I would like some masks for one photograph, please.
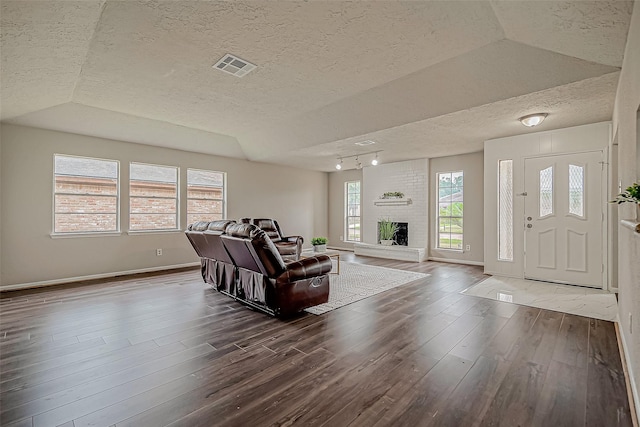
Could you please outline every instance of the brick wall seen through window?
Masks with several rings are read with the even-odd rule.
[[[136,163],[130,163],[130,230],[138,231],[149,230],[173,230],[178,229],[178,167],[164,166]]]
[[[80,233],[103,232],[115,232],[119,230],[119,224],[118,220],[119,206],[118,200],[119,194],[119,163],[114,160],[107,160],[61,155],[55,154],[54,159],[54,233]]]
[[[187,169],[187,224],[191,224],[198,221],[211,221],[225,218],[225,173],[221,172],[193,169]]]

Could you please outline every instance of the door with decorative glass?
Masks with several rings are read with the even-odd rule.
[[[604,225],[603,216],[604,205],[602,193],[602,152],[589,152],[567,155],[560,155],[525,159],[525,278],[593,287],[602,288],[604,267],[602,234]]]

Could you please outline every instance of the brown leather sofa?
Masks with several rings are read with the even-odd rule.
[[[201,259],[201,271],[204,281],[214,286],[217,290],[224,291],[233,296],[236,291],[236,269],[222,242],[221,237],[225,232],[228,225],[235,223],[235,221],[227,220],[218,220],[209,222],[199,222],[189,225],[186,235],[198,255]]]
[[[219,291],[262,311],[278,316],[287,316],[312,306],[327,302],[329,293],[329,272],[331,268],[330,258],[324,255],[319,255],[302,260],[285,263],[275,246],[265,231],[252,224],[237,224],[231,221],[198,222],[189,226],[186,235],[197,253],[201,258],[203,279]]]
[[[252,219],[248,218],[243,218],[239,221],[242,223],[250,223],[256,225],[268,235],[275,245],[282,258],[286,261],[296,261],[300,259],[302,248],[304,241],[301,236],[284,236],[280,227],[277,221],[273,219],[263,218],[256,218]]]

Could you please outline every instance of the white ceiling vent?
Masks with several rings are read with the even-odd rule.
[[[371,145],[376,143],[376,142],[371,140],[367,140],[365,141],[355,142],[355,145],[364,146],[366,146]]]
[[[231,54],[225,54],[213,67],[238,77],[243,77],[250,72],[254,70],[257,66],[246,61]]]

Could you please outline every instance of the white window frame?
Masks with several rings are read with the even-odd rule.
[[[464,195],[462,200],[463,206],[463,216],[448,216],[440,217],[440,176],[443,175],[462,174],[463,180],[462,189],[464,194],[464,170],[456,170],[454,171],[445,171],[436,173],[436,190],[435,195],[436,213],[435,236],[435,249],[442,250],[460,252],[464,252]],[[440,246],[440,218],[450,218],[448,219],[458,218],[462,219],[462,235],[461,248],[443,247]],[[449,235],[451,238],[451,231],[449,231]]]
[[[98,158],[85,156],[80,156],[57,153],[54,153],[53,157],[52,204],[52,219],[50,236],[53,238],[60,237],[104,236],[115,235],[120,235],[120,164],[119,160]],[[56,195],[88,196],[107,197],[116,197],[116,212],[114,213],[116,221],[116,229],[104,231],[97,230],[93,231],[56,231]],[[112,162],[116,164],[117,169],[116,178],[116,195],[107,195],[59,192],[56,189],[56,178],[59,174],[56,173],[56,159],[58,156],[72,158],[84,159],[108,162]],[[87,176],[85,175],[76,175],[79,176]]]
[[[146,233],[160,233],[181,231],[180,226],[180,169],[178,166],[168,165],[162,165],[140,162],[130,162],[129,167],[129,234]],[[131,176],[131,166],[135,164],[147,166],[167,168],[172,168],[176,170],[176,194],[175,198],[176,214],[176,222],[175,220],[176,227],[172,228],[133,229],[131,228],[132,202],[131,204],[132,199],[139,198],[174,199],[173,197],[159,197],[137,196],[131,196],[131,190],[132,182],[142,180],[132,179]],[[150,212],[147,214],[154,214],[154,212]]]
[[[344,188],[344,204],[345,208],[344,213],[344,242],[362,242],[362,184],[361,180],[354,180],[352,181],[346,181]],[[360,213],[360,215],[349,215],[349,184],[353,183],[359,183],[359,189],[358,193],[360,202],[358,205]],[[349,218],[359,218],[360,227],[360,231],[359,238],[356,240],[349,239]]]
[[[189,207],[189,200],[220,200],[222,203],[222,217],[223,219],[227,218],[227,176],[226,172],[202,169],[192,168],[187,168],[187,184],[186,188],[187,194],[186,193],[187,207],[186,211],[187,217],[187,223],[189,223],[188,219],[190,214]],[[195,171],[202,172],[215,173],[222,174],[222,199],[205,199],[193,197],[189,197],[189,171]],[[211,187],[214,188],[219,188],[217,187]]]

